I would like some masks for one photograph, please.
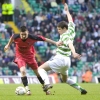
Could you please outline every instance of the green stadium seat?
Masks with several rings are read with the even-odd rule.
[[[49,9],[51,13],[52,11],[53,13],[53,9],[52,8]]]
[[[31,4],[32,3],[36,3],[36,0],[29,0],[27,1]]]
[[[5,67],[4,66],[3,71],[6,75],[7,70],[8,71],[8,75],[12,75],[12,70],[9,69],[9,67]]]
[[[2,38],[2,33],[0,33],[0,38]]]
[[[94,76],[98,76],[100,74],[98,73],[93,73],[92,75]]]
[[[68,71],[68,76],[71,76],[74,69],[70,67]]]
[[[83,64],[79,64],[78,63],[77,68],[82,68],[83,66]]]
[[[20,14],[22,15],[27,13],[25,12],[23,12],[20,8]]]
[[[9,67],[4,67],[3,70],[9,70]]]
[[[8,43],[9,39],[5,39],[5,42]]]
[[[80,61],[78,62],[76,63],[78,64],[84,64],[84,62]]]
[[[39,12],[43,11],[42,10],[41,8],[34,8],[34,11]]]
[[[27,73],[30,75],[35,75],[35,74],[32,70],[28,69],[27,68]]]
[[[9,70],[9,74],[12,75],[12,70]]]
[[[79,61],[78,63],[77,61],[77,66],[78,70],[82,70],[83,67],[85,63],[81,61]]]
[[[3,49],[6,44],[6,42],[2,42],[0,43],[2,46]]]
[[[88,62],[88,66],[91,67],[93,66],[93,62]]]
[[[97,13],[100,13],[100,8],[97,8],[95,9]]]
[[[6,41],[5,39],[1,39],[0,42],[2,45],[3,46],[5,46],[7,42]]]
[[[41,46],[38,47],[39,54],[43,57],[44,57],[47,49],[45,48],[47,47]]]
[[[59,6],[62,11],[64,9],[64,5],[62,4],[59,5]]]
[[[57,48],[57,47],[52,45],[51,47],[50,45],[50,50],[53,50]]]
[[[71,5],[70,4],[69,9],[71,9],[75,12],[79,12],[80,10],[80,5]]]
[[[54,14],[56,14],[58,12],[58,8],[56,7],[48,9]]]

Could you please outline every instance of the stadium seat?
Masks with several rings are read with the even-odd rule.
[[[34,8],[34,11],[38,12],[38,13],[42,11],[42,9],[40,8]]]
[[[0,38],[2,38],[2,33],[0,33]]]
[[[77,63],[77,67],[82,67],[84,64],[84,62],[80,61],[78,62]]]
[[[3,70],[9,70],[9,67],[4,67]]]
[[[71,66],[68,71],[68,76],[72,76],[73,68]]]
[[[57,48],[57,47],[52,45],[51,47],[50,45],[50,50],[53,50]]]
[[[56,7],[48,9],[54,14],[56,14],[58,12],[58,8]]]
[[[91,69],[93,65],[93,62],[88,62],[88,65]]]
[[[91,75],[96,76],[100,75],[98,74],[100,73],[95,73],[95,72]]]
[[[97,13],[100,13],[100,8],[97,8],[95,9]]]
[[[5,42],[8,43],[9,39],[6,39]]]
[[[5,39],[1,39],[0,42],[2,45],[3,46],[7,45],[6,44],[6,40]]]
[[[39,55],[40,53],[42,57],[44,57],[47,49],[43,46],[39,46],[38,48],[39,52]]]
[[[30,75],[35,75],[35,74],[32,70],[28,69],[27,68],[27,73]]]
[[[60,4],[59,6],[62,11],[64,9],[64,5]]]
[[[43,0],[43,1],[45,4],[47,0]]]
[[[12,75],[12,71],[8,68],[10,67],[5,67],[4,66],[3,71],[6,75],[8,72],[8,75]]]
[[[75,12],[79,12],[80,10],[80,5],[70,5],[69,8],[70,8]]]
[[[9,71],[9,75],[12,75],[12,70],[7,70]]]

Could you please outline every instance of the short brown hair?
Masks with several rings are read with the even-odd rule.
[[[20,29],[21,33],[22,32],[28,31],[27,30],[26,26],[21,26]]]
[[[67,30],[68,28],[67,22],[63,21],[62,21],[58,23],[57,27],[61,27],[63,30],[64,26]]]

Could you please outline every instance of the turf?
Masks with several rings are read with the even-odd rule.
[[[73,88],[66,84],[56,84],[52,86],[54,86],[53,89],[51,89],[52,94],[55,94],[53,95],[45,95],[45,93],[43,92],[40,84],[37,84],[29,85],[31,90],[32,94],[31,96],[24,95],[20,96],[22,95],[19,96],[14,93],[16,92],[14,92],[16,87],[18,86],[22,86],[22,84],[17,85],[15,84],[8,84],[8,85],[6,84],[0,85],[0,100],[100,100],[100,84],[95,84],[85,83],[83,84],[79,84],[83,87],[88,91],[87,95],[81,95],[79,91]]]

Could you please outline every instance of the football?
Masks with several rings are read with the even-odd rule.
[[[26,92],[25,88],[21,86],[17,87],[15,91],[16,95],[24,95]]]

